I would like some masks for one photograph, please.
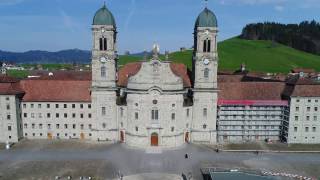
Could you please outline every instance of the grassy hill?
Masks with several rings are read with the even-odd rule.
[[[300,51],[294,49],[280,44],[274,43],[270,41],[261,41],[245,40],[238,38],[232,38],[219,43],[218,47],[219,55],[219,70],[237,70],[243,62],[245,63],[248,70],[253,71],[263,72],[282,73],[288,73],[292,69],[297,67],[308,68],[313,68],[320,71],[320,56],[314,55]],[[192,67],[192,50],[188,50],[183,52],[174,52],[170,54],[170,58],[173,62],[182,63],[186,64],[190,70]],[[126,62],[139,60],[139,58],[132,58],[121,56],[120,58],[120,64],[122,64],[121,62]]]

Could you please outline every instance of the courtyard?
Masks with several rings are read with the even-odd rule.
[[[102,142],[84,142],[76,140],[64,141],[52,141],[42,140],[32,141],[24,140],[16,144],[9,150],[0,149],[0,179],[11,180],[21,179],[25,180],[34,179],[53,179],[57,176],[64,177],[70,176],[78,180],[81,176],[86,177],[94,177],[94,179],[116,179],[120,173],[124,176],[132,176],[137,174],[160,173],[181,175],[182,173],[187,174],[191,173],[195,180],[201,180],[200,167],[212,167],[232,169],[240,169],[257,170],[275,172],[283,172],[318,178],[320,175],[320,154],[314,153],[263,153],[257,154],[250,152],[241,153],[237,152],[215,152],[214,149],[201,145],[194,145],[190,144],[174,149],[167,150],[154,148],[144,150],[131,148],[123,144],[113,144]],[[189,155],[188,159],[185,158],[185,154]]]

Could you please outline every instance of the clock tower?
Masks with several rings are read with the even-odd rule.
[[[105,5],[97,11],[94,17],[92,27],[93,40],[92,53],[92,84],[91,93],[93,113],[91,117],[95,120],[91,128],[92,132],[92,138],[96,140],[111,140],[118,141],[118,136],[117,109],[116,103],[117,93],[116,79],[117,75],[117,62],[116,39],[117,32],[116,31],[116,25],[114,17],[111,12],[107,8]]]
[[[92,32],[93,34],[93,38],[92,61],[92,77],[93,87],[116,88],[116,68],[117,64],[116,37],[117,32],[116,31],[116,26],[114,18],[111,12],[107,9],[105,4],[95,15],[93,22]]]
[[[194,101],[193,109],[192,140],[194,142],[199,142],[203,143],[206,142],[211,144],[216,143],[216,139],[217,99],[217,75],[218,63],[217,40],[217,35],[218,31],[217,24],[217,20],[215,14],[206,7],[200,14],[197,19],[195,24],[194,35],[193,69],[193,103]]]

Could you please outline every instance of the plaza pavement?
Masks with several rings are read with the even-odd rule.
[[[117,177],[118,171],[125,176],[146,173],[187,174],[191,172],[193,176],[196,180],[201,180],[200,167],[216,167],[232,169],[239,168],[243,168],[253,170],[259,170],[297,174],[305,176],[320,177],[320,154],[314,153],[262,153],[258,155],[250,152],[241,153],[237,152],[224,152],[216,153],[211,149],[201,145],[186,145],[180,148],[169,150],[162,150],[154,151],[129,148],[125,145],[121,144],[116,144],[112,145],[108,144],[88,143],[77,143],[74,145],[70,142],[50,144],[46,141],[38,143],[30,141],[28,142],[23,142],[10,150],[0,150],[0,179],[4,179],[8,180],[13,179],[42,179],[40,180],[51,179],[57,175],[61,176],[72,175],[73,177],[88,176],[93,176],[97,179],[113,179]],[[187,160],[184,155],[187,153],[190,156]],[[25,147],[23,143],[29,144]]]

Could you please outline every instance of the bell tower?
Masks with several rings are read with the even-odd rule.
[[[194,41],[193,64],[193,102],[194,100],[193,109],[193,119],[191,137],[191,141],[195,143],[199,142],[213,144],[217,142],[216,138],[217,134],[216,130],[217,108],[217,87],[218,89],[217,80],[218,61],[217,42],[217,35],[218,31],[217,24],[217,20],[215,14],[207,8],[205,8],[198,17],[195,24],[194,33]]]
[[[213,12],[206,7],[202,12],[197,19],[195,26],[194,33],[194,52],[193,56],[194,78],[194,88],[201,89],[208,89],[217,88],[217,71],[218,63],[217,40],[217,36],[218,30],[217,25],[217,21],[216,17]]]
[[[118,134],[117,111],[116,101],[117,97],[117,87],[116,83],[117,71],[117,60],[116,39],[117,35],[115,19],[111,12],[107,8],[105,5],[97,11],[94,17],[92,27],[93,42],[92,51],[92,82],[91,93],[93,114],[92,112],[93,125],[90,129],[92,133],[92,138],[96,140],[110,140],[117,141],[119,137]]]
[[[117,57],[116,42],[117,34],[115,21],[113,16],[111,12],[107,8],[105,4],[101,9],[97,11],[94,18],[92,28],[93,37],[92,60],[92,87],[115,88],[116,86],[116,75]]]

